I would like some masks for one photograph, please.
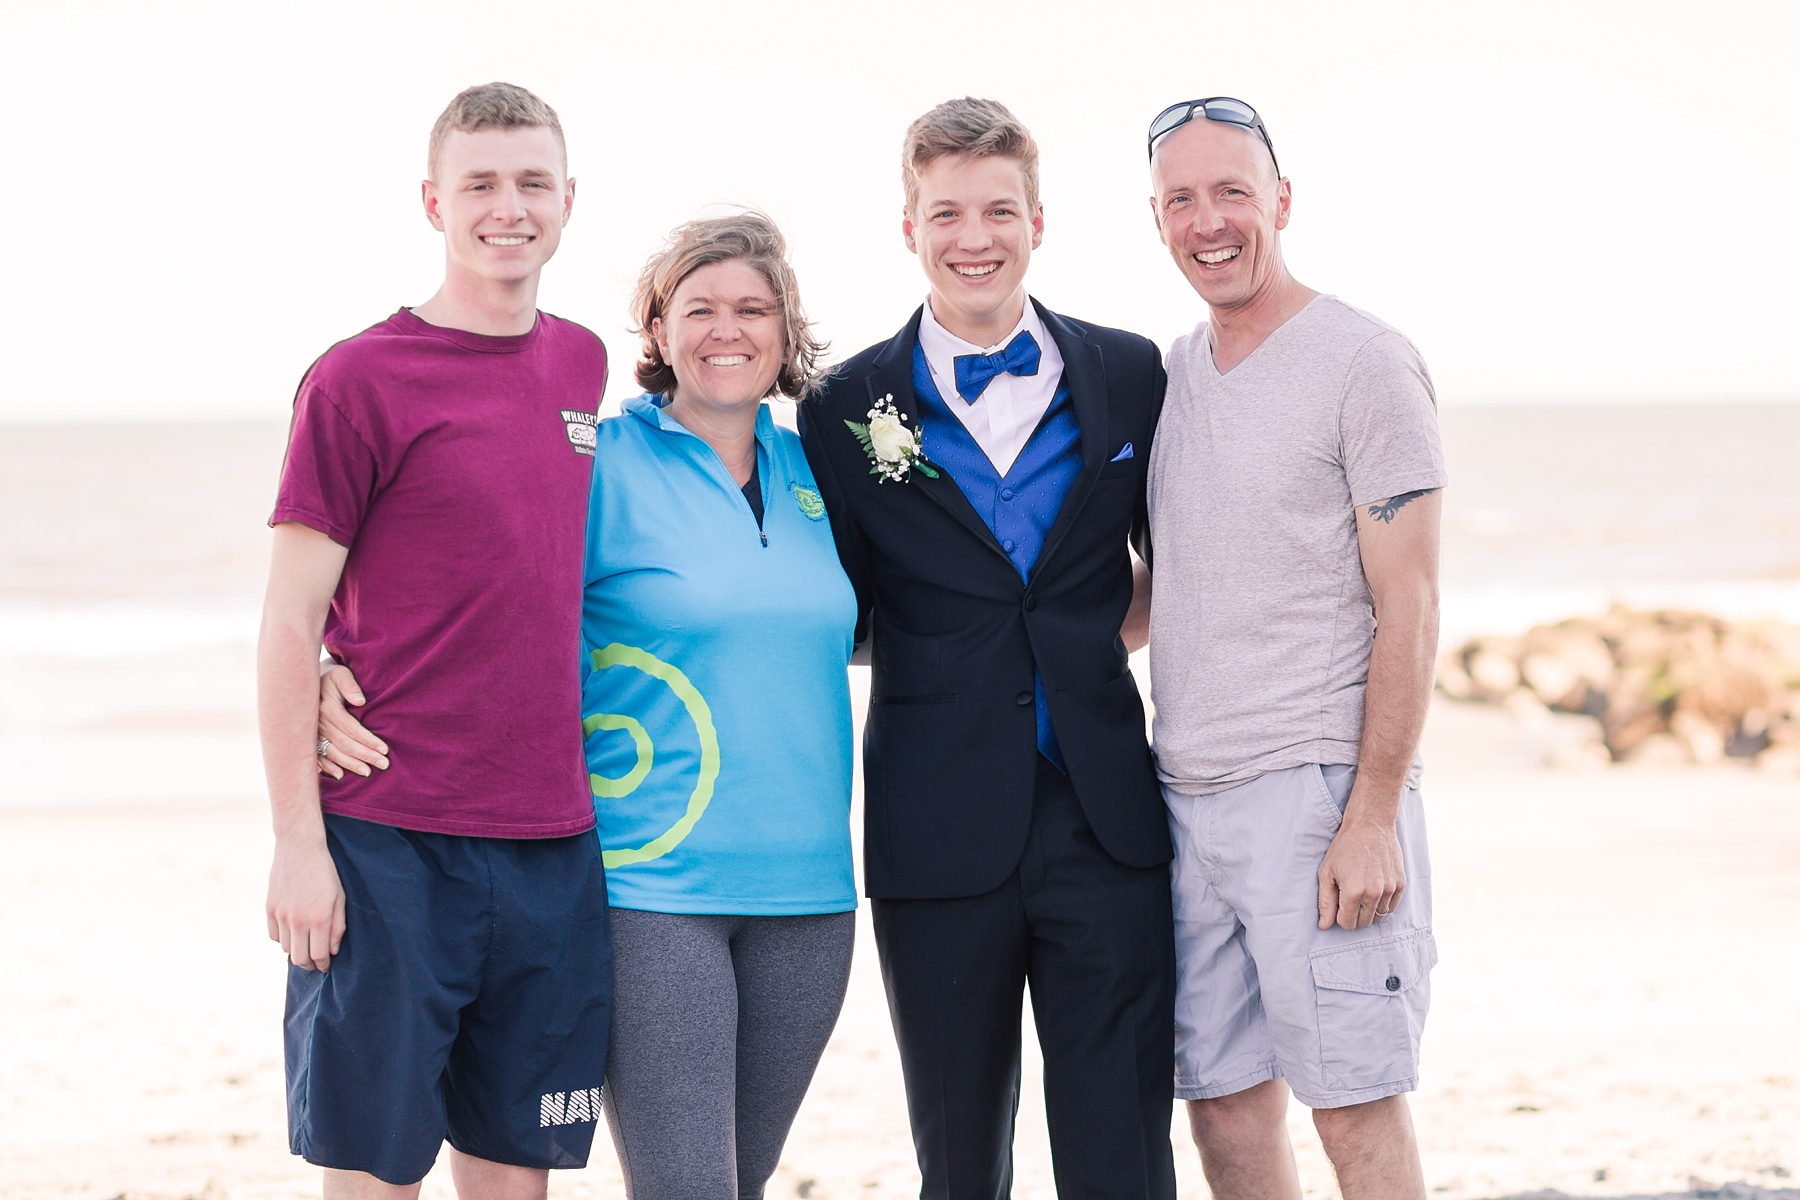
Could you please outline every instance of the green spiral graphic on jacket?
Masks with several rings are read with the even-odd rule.
[[[654,759],[653,743],[643,725],[631,717],[620,714],[598,713],[586,718],[581,726],[586,737],[599,730],[627,731],[633,742],[638,759],[632,770],[622,777],[614,778],[590,773],[590,789],[596,798],[620,798],[628,795],[640,785],[651,769]]]
[[[695,726],[700,746],[699,776],[682,817],[661,834],[637,848],[603,849],[603,865],[609,869],[655,859],[668,853],[686,837],[703,814],[712,798],[721,762],[720,749],[710,709],[703,696],[682,671],[642,649],[614,643],[590,653],[595,671],[620,666],[635,668],[663,682],[681,700]],[[583,732],[586,737],[601,729],[623,731],[631,735],[638,759],[632,770],[617,779],[590,773],[590,787],[596,798],[617,799],[632,794],[648,775],[654,760],[653,743],[641,723],[623,714],[594,713],[583,720]]]

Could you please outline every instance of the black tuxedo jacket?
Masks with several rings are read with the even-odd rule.
[[[893,339],[865,351],[833,371],[822,390],[800,406],[799,426],[859,608],[858,640],[873,635],[871,704],[865,731],[865,872],[868,895],[878,898],[946,898],[979,895],[1001,885],[1020,860],[1031,818],[1037,762],[1033,671],[1041,673],[1058,742],[1087,820],[1108,855],[1127,866],[1150,867],[1172,858],[1167,821],[1146,738],[1144,711],[1119,632],[1133,592],[1128,542],[1149,562],[1145,471],[1167,381],[1155,345],[1140,336],[1065,319],[1037,306],[1065,361],[1064,379],[1081,429],[1082,467],[1025,582],[948,472],[933,480],[915,469],[905,483],[882,482],[845,421],[867,422],[869,410],[886,395],[919,428],[912,376],[920,313]]]

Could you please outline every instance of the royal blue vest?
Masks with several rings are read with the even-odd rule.
[[[913,385],[920,406],[919,419],[930,461],[945,469],[994,535],[1024,581],[1028,578],[1061,507],[1082,466],[1080,430],[1066,384],[1059,385],[1048,411],[1003,478],[935,386],[922,348],[914,344]],[[1051,719],[1041,675],[1034,671],[1035,705],[1038,746],[1044,756],[1066,773]]]

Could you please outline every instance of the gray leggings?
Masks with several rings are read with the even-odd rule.
[[[841,1009],[848,980],[854,934],[854,913],[777,917],[669,914],[617,909],[611,911],[615,975],[614,1004],[605,1107],[630,1200],[760,1200]]]

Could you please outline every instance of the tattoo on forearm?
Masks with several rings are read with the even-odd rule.
[[[1398,510],[1417,498],[1430,494],[1438,489],[1423,489],[1397,495],[1381,503],[1370,505],[1368,511],[1370,517],[1390,524]]]

